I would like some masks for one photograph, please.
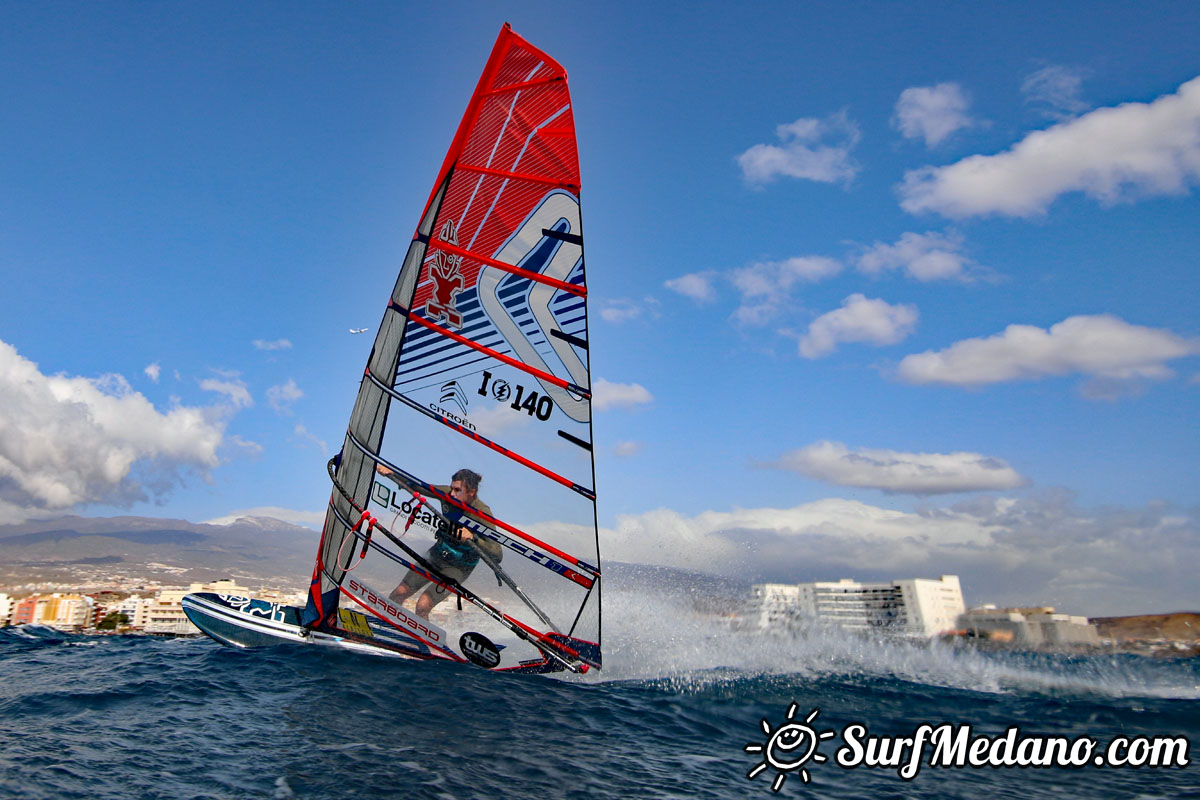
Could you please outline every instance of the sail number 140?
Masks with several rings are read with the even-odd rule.
[[[515,410],[524,410],[528,414],[544,421],[549,419],[553,409],[553,399],[536,391],[531,391],[519,384],[515,384],[515,397],[512,387],[502,379],[493,380],[492,374],[485,370],[482,374],[482,382],[478,390],[478,394],[486,397],[490,393],[497,401],[504,402],[512,395],[512,401],[508,406]]]

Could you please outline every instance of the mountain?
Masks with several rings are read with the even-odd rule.
[[[1200,640],[1200,613],[1192,612],[1176,612],[1178,613],[1133,616],[1092,618],[1090,621],[1096,625],[1100,636],[1120,641],[1169,639],[1177,641],[1192,642]]]
[[[0,590],[36,583],[87,585],[112,577],[172,584],[184,584],[226,577],[272,585],[301,587],[307,583],[320,532],[270,518],[244,517],[224,526],[179,520],[132,517],[91,518],[72,516],[0,526]]]

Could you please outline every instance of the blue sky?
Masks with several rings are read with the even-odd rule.
[[[323,461],[339,446],[370,341],[347,330],[376,325],[431,184],[498,29],[504,21],[569,69],[578,130],[589,279],[593,379],[597,382],[597,479],[603,555],[776,580],[962,575],[967,600],[1054,604],[1079,613],[1151,611],[1200,606],[1191,568],[1200,554],[1197,487],[1200,327],[1197,323],[1200,154],[1200,11],[1186,4],[920,4],[470,4],[41,4],[0,7],[0,286],[0,511],[5,522],[37,516],[141,514],[203,521],[254,510],[312,523],[330,492]]]

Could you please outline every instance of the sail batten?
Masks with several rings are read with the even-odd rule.
[[[589,390],[530,365],[520,360],[440,326],[406,309],[396,306],[395,310],[421,326],[439,335],[453,340],[470,348],[536,377],[579,395],[590,398]]]
[[[465,427],[462,423],[437,414],[410,398],[385,385],[375,376],[368,371],[367,376],[394,399],[404,403],[417,412],[446,426],[460,433],[491,449],[504,454],[515,461],[556,482],[588,497],[594,499],[594,491],[574,483],[568,479],[496,443]],[[574,441],[590,449],[590,444]]]
[[[519,181],[551,186],[575,191],[579,189],[578,184],[565,182],[553,178],[536,176],[531,174],[495,169],[485,166],[460,163],[456,165],[456,169],[466,172],[471,172],[488,176],[502,178],[506,180]]]
[[[492,527],[492,531],[470,520],[463,522],[468,527],[475,528],[491,538],[497,538],[501,529],[535,546],[539,547],[581,569],[588,571],[594,575],[599,574],[599,570],[578,557],[565,552],[500,519],[475,511],[449,495],[437,489],[434,484],[427,482],[389,462],[377,453],[371,453],[364,444],[351,434],[347,438],[360,451],[402,477],[403,481],[421,492],[461,511],[474,513],[480,516]],[[344,520],[345,516],[338,510],[339,515]]]

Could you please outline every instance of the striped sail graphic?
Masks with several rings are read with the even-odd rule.
[[[578,671],[600,666],[600,574],[595,502],[585,273],[580,212],[580,182],[573,114],[565,69],[504,25],[438,175],[388,302],[361,381],[342,451],[329,467],[334,484],[303,622],[352,635],[389,625],[390,643],[420,657],[467,660],[497,669]],[[484,558],[465,576],[449,573],[433,555],[447,532],[462,525],[478,540]],[[427,616],[387,596],[409,574],[424,576],[442,599]],[[465,505],[446,491],[453,474],[464,468],[482,476],[476,495],[490,514]]]

